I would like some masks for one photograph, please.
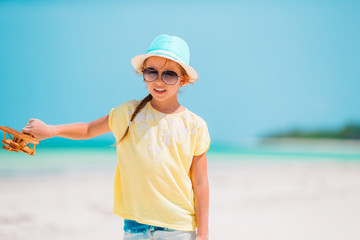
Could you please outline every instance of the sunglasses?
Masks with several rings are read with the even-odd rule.
[[[168,71],[163,71],[161,74],[161,78],[164,83],[168,85],[172,85],[176,84],[178,80],[181,76],[177,76],[179,75],[177,73],[173,71],[167,70]],[[158,77],[159,73],[156,69],[152,68],[147,68],[142,71],[144,81],[151,82],[155,81]]]

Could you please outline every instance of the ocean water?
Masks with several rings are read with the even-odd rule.
[[[45,141],[36,147],[36,153],[34,157],[20,152],[18,153],[5,151],[0,149],[0,178],[18,178],[30,176],[42,176],[58,174],[71,173],[82,171],[115,171],[117,159],[113,140],[90,141],[75,141],[60,139]],[[208,153],[208,161],[217,162],[240,161],[344,161],[360,161],[360,143],[352,141],[292,141],[270,141],[261,144],[245,145],[230,143],[212,143]]]

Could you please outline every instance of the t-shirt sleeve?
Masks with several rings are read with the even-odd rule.
[[[202,122],[198,129],[196,141],[195,146],[194,156],[198,156],[204,153],[209,149],[211,140],[210,141],[210,137],[206,122],[202,120]]]
[[[111,109],[109,113],[109,119],[108,121],[109,127],[113,134],[117,140],[121,138],[125,131],[132,113],[132,107],[134,104],[132,100],[131,102],[127,102],[120,105]]]
[[[108,121],[109,127],[112,132],[114,132],[114,125],[113,127],[114,117],[115,107],[111,109],[109,113],[109,116]]]

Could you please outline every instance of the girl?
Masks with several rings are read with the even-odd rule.
[[[210,138],[205,121],[184,107],[180,105],[177,98],[178,90],[184,85],[195,82],[198,77],[197,73],[189,64],[189,49],[187,43],[179,37],[164,35],[160,35],[151,44],[146,54],[135,56],[132,60],[132,65],[142,75],[150,94],[140,101],[133,100],[122,104],[112,109],[108,115],[88,123],[78,123],[63,125],[48,125],[37,119],[31,119],[22,131],[32,135],[39,140],[57,136],[73,139],[89,139],[111,131],[115,135],[118,161],[115,176],[114,199],[114,213],[124,218],[124,239],[192,239],[201,240],[208,239],[208,224],[209,190],[207,175],[207,166],[206,153],[210,144]]]

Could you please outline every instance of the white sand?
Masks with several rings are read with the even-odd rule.
[[[251,240],[281,240],[296,239],[356,240],[360,238],[360,161],[339,161],[332,159],[318,159],[310,161],[306,159],[290,159],[286,157],[278,158],[248,156],[236,157],[210,155],[208,167],[211,194],[210,205],[210,239],[217,240],[231,239],[238,240],[244,239]],[[82,171],[77,168],[62,173],[44,174],[38,176],[26,175],[14,177],[0,178],[0,240],[57,239],[77,240],[86,239],[123,239],[122,218],[112,214],[113,194],[113,179],[115,171],[112,166],[99,169],[93,168]]]

